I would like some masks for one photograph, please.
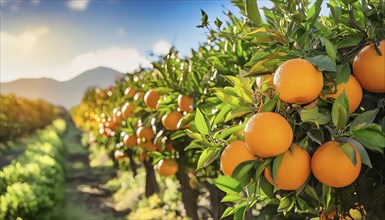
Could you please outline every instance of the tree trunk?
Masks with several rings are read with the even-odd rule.
[[[136,175],[137,177],[137,164],[135,162],[131,151],[129,151],[129,164],[130,168],[133,173],[134,178]]]
[[[143,162],[146,172],[146,178],[145,195],[146,197],[150,197],[152,195],[156,193],[159,193],[159,187],[156,179],[155,172],[152,165],[150,161],[145,161]]]
[[[182,201],[184,205],[186,212],[187,216],[193,219],[194,220],[198,220],[198,212],[197,200],[199,193],[196,189],[192,189],[190,186],[189,182],[189,178],[187,174],[179,167],[179,170],[176,175],[181,185]]]
[[[221,216],[225,210],[225,209],[229,206],[224,203],[221,203],[222,198],[227,194],[225,193],[219,189],[214,185],[211,184],[207,182],[203,182],[204,185],[210,193],[210,200],[211,208],[210,210],[212,214],[213,219],[220,219]],[[228,217],[223,218],[224,220],[233,218],[232,216],[228,216]]]

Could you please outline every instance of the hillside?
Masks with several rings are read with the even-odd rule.
[[[18,96],[33,99],[41,98],[53,104],[62,106],[68,109],[75,105],[79,104],[86,89],[91,86],[106,87],[114,84],[115,80],[121,77],[121,73],[111,69],[103,67],[99,67],[85,72],[70,80],[61,82],[56,80],[47,78],[33,79],[21,79],[6,83],[1,83],[0,92],[3,94],[13,93]]]

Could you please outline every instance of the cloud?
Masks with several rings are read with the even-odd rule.
[[[162,39],[161,39],[157,41],[154,45],[152,49],[154,53],[154,54],[159,55],[163,55],[167,54],[172,46],[171,45],[171,44]]]
[[[136,49],[130,48],[125,48],[112,47],[104,49],[93,52],[84,53],[77,56],[69,63],[67,72],[72,75],[67,75],[67,79],[71,78],[81,73],[90,69],[96,68],[101,66],[111,68],[123,73],[130,72],[136,69],[141,65],[143,67],[150,67],[151,65],[150,61],[144,56],[140,55]]]
[[[90,0],[70,0],[67,2],[67,6],[71,9],[75,10],[82,11],[86,10],[87,7],[90,2]]]
[[[0,33],[1,43],[1,53],[9,55],[10,54],[16,54],[19,56],[25,56],[30,54],[36,46],[44,37],[50,33],[50,29],[47,27],[38,27],[38,28],[27,30],[17,35],[11,34],[7,32],[2,32]]]

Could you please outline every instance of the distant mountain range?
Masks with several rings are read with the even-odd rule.
[[[123,73],[104,67],[99,67],[85,72],[70,80],[61,82],[50,78],[28,79],[20,79],[10,82],[0,84],[0,93],[3,94],[14,93],[15,95],[31,99],[43,99],[53,104],[62,106],[68,109],[80,103],[86,89],[92,86],[95,86],[104,88],[114,84],[115,80],[121,77]]]

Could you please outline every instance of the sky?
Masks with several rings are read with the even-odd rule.
[[[147,68],[155,57],[150,54],[162,55],[166,53],[173,44],[182,56],[188,56],[191,52],[191,48],[197,48],[205,39],[206,30],[195,27],[200,24],[201,13],[200,8],[207,12],[211,23],[217,17],[224,20],[225,16],[222,11],[230,10],[235,13],[239,13],[230,1],[218,0],[168,0],[48,0],[0,0],[1,32],[1,46],[0,81],[7,82],[21,78],[34,78],[47,77],[62,81],[70,79],[83,72],[101,66],[109,67],[124,73],[132,71],[140,65]]]
[[[68,80],[88,70],[102,66],[111,68],[124,73],[131,72],[139,67],[151,67],[151,61],[156,58],[150,54],[161,55],[167,53],[171,46],[175,46],[182,56],[189,56],[192,48],[196,49],[206,38],[206,30],[197,28],[200,23],[202,8],[208,15],[211,25],[217,17],[223,21],[226,17],[223,12],[229,10],[240,17],[239,10],[228,0],[0,0],[1,43],[0,70],[0,82],[7,82],[21,78],[34,78],[47,77],[62,81]],[[266,0],[258,0],[259,7],[271,7],[271,3]]]

